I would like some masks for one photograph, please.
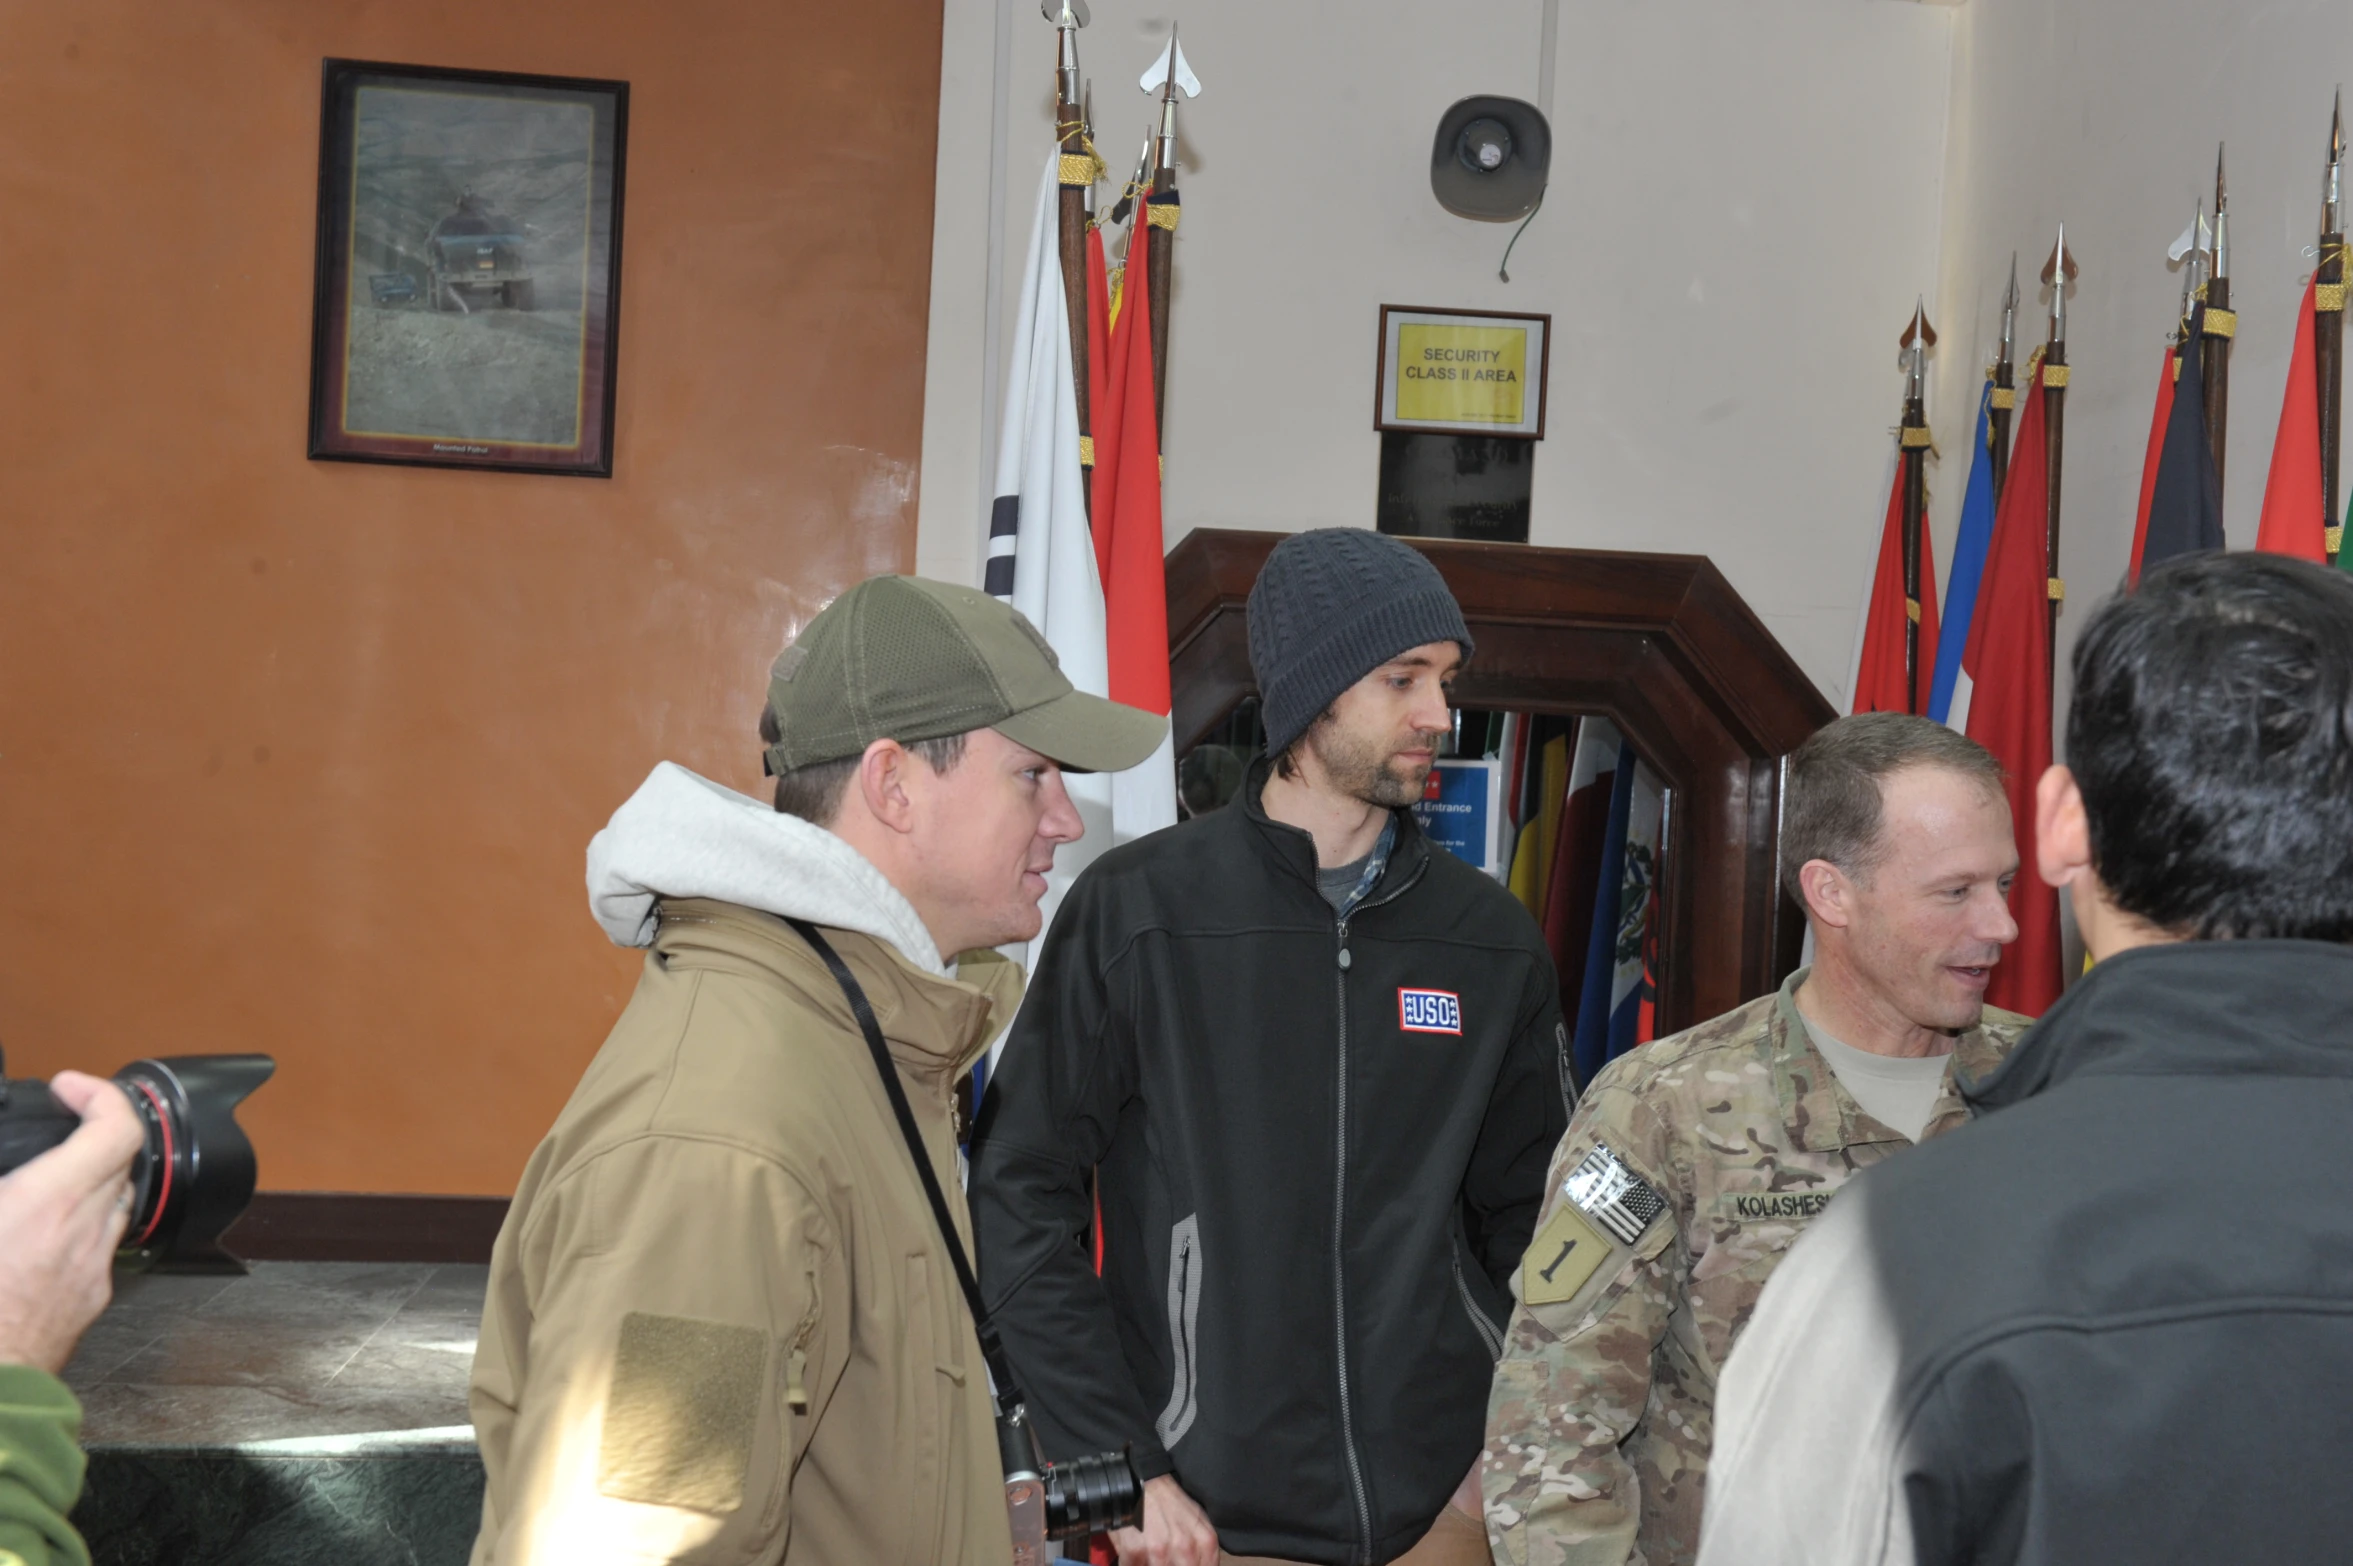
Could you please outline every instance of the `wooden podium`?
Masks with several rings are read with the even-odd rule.
[[[1776,884],[1783,759],[1835,712],[1706,557],[1410,539],[1445,575],[1478,645],[1456,688],[1466,708],[1607,716],[1665,782],[1658,1022],[1660,1036],[1715,1016],[1774,988],[1797,965],[1803,919]],[[1254,690],[1245,629],[1246,595],[1281,533],[1197,529],[1166,558],[1175,749],[1180,758]]]

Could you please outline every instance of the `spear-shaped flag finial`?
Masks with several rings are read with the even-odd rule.
[[[2176,342],[2185,341],[2194,298],[2193,286],[2195,266],[2185,266],[2182,270],[2182,286],[2177,325],[2170,339]]]
[[[2341,111],[2341,86],[2332,102],[2332,118],[2327,165],[2324,181],[2324,201],[2323,232],[2330,234],[2341,233],[2342,173],[2346,147]]]
[[[2009,278],[2002,301],[2000,360],[2005,363],[2013,360],[2014,337],[2016,308],[2018,303],[2017,256],[2013,250],[2010,265]]]
[[[1041,13],[1056,27],[1058,35],[1057,85],[1059,102],[1065,105],[1076,105],[1081,99],[1081,81],[1077,42],[1077,31],[1088,25],[1091,20],[1086,0],[1041,0]]]
[[[1909,380],[1907,398],[1917,401],[1923,396],[1925,350],[1937,343],[1937,334],[1925,316],[1923,299],[1916,299],[1915,313],[1899,339],[1899,348],[1905,353]]]
[[[2063,343],[2065,339],[2065,307],[2066,285],[2078,276],[2078,264],[2066,245],[2064,226],[2062,221],[2051,256],[2040,273],[2040,281],[2052,287],[2052,302],[2050,319],[2050,342]]]
[[[2218,143],[2215,179],[2212,263],[2212,275],[2216,280],[2229,278],[2227,225],[2228,217],[2228,200],[2224,164],[2224,146]]]
[[[1126,184],[1109,217],[1113,224],[1125,223],[1137,200],[1137,192],[1149,191],[1152,175],[1152,161],[1156,133],[1148,126],[1131,179]]]
[[[1176,24],[1172,22],[1170,41],[1161,55],[1139,80],[1140,89],[1148,93],[1157,90],[1160,94],[1161,105],[1154,168],[1174,170],[1177,133],[1177,96],[1180,89],[1189,97],[1197,97],[1201,87],[1183,54]]]
[[[1172,23],[1170,42],[1139,80],[1140,89],[1148,93],[1160,91],[1172,85],[1181,89],[1187,97],[1198,97],[1201,87],[1179,45],[1176,26]]]
[[[2202,195],[2194,203],[2192,222],[2168,249],[2168,260],[2182,263],[2184,286],[2183,317],[2187,317],[2190,301],[2196,298],[2205,277],[2200,268],[2211,254],[2211,240],[2204,214]]]

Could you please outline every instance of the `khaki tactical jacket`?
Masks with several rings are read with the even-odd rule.
[[[473,1566],[573,1566],[582,1562],[814,1563],[901,1566],[1009,1562],[1011,1550],[987,1381],[973,1324],[868,1050],[840,990],[809,946],[778,917],[715,900],[667,899],[634,997],[528,1168],[496,1246],[470,1401],[489,1481]],[[957,979],[928,974],[870,934],[825,932],[870,997],[968,1246],[949,1105],[956,1075],[1009,1019],[1020,990],[1017,969],[984,953],[966,957]]]
[[[1688,1566],[1697,1554],[1717,1374],[1772,1271],[1801,1231],[1851,1175],[1913,1144],[1860,1109],[1814,1046],[1791,999],[1807,974],[1801,969],[1775,994],[1619,1059],[1594,1079],[1553,1161],[1539,1227],[1514,1282],[1515,1307],[1492,1389],[1482,1477],[1489,1533],[1498,1561],[1514,1566]],[[1965,1122],[1969,1114],[1950,1073],[1977,1080],[2001,1060],[2031,1020],[1988,1008],[1979,1027],[1959,1037],[1925,1140]]]

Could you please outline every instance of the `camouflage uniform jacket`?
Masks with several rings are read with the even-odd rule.
[[[1851,1175],[1912,1144],[1858,1107],[1814,1045],[1792,1000],[1806,973],[1800,969],[1777,993],[1615,1061],[1592,1082],[1554,1156],[1535,1239],[1512,1283],[1515,1303],[1491,1395],[1482,1480],[1495,1559],[1511,1566],[1686,1566],[1696,1557],[1717,1374],[1769,1276],[1805,1225]],[[1961,1036],[1923,1141],[1969,1118],[1950,1072],[1979,1079],[2004,1057],[2030,1019],[1988,1008],[1979,1027]]]

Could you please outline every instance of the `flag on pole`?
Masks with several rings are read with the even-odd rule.
[[[1981,393],[1972,462],[1962,505],[1935,652],[1933,682],[1925,714],[1935,722],[1946,723],[1974,613],[1994,519],[1992,397],[1994,389],[1990,377]],[[1931,596],[1923,575],[1924,599]]]
[[[1109,416],[1100,423],[1093,497],[1094,525],[1110,570],[1104,580],[1111,699],[1167,716],[1172,707],[1166,605],[1161,477],[1150,329],[1149,254],[1153,236],[1148,203],[1138,205],[1125,268],[1119,317],[1111,324],[1105,394]],[[1160,748],[1143,765],[1113,776],[1113,841],[1126,841],[1174,824],[1177,815],[1172,737],[1165,735]]]
[[[1110,292],[1101,225],[1089,224],[1086,239],[1086,269],[1085,326],[1090,418],[1097,430],[1105,427],[1109,383]],[[1109,532],[1099,521],[1094,528],[1099,580],[1106,583],[1110,580]],[[1090,503],[1098,442],[1092,431],[1081,438],[1082,458]]]
[[[1903,463],[1899,460],[1883,529],[1856,677],[1852,689],[1849,712],[1927,713],[1935,674],[1938,623],[1933,561],[1927,517],[1922,515],[1919,548],[1919,601],[1908,602],[1903,589]],[[1916,618],[1920,624],[1911,692],[1907,692],[1905,676],[1906,621]]]
[[[1582,970],[1573,1044],[1573,1066],[1579,1082],[1590,1082],[1605,1064],[1645,1041],[1642,1024],[1652,1010],[1647,955],[1655,919],[1657,854],[1663,813],[1663,789],[1623,742],[1613,772],[1591,926]]]
[[[2023,409],[1948,722],[1987,748],[2001,764],[2021,862],[2007,901],[2020,933],[1993,970],[1987,1002],[2029,1015],[2039,1015],[2057,1000],[2062,988],[2058,895],[2036,873],[2034,798],[2040,778],[2052,760],[2051,661],[2047,540],[2044,381],[2037,372]]]
[[[2325,563],[2323,531],[2328,522],[2322,480],[2314,348],[2314,312],[2316,282],[2308,282],[2296,322],[2295,339],[2255,545],[2257,549]]]
[[[2174,396],[2178,347],[2170,344],[2165,351],[2145,454],[2130,558],[2126,580],[2128,584],[2137,582],[2142,567],[2150,509],[2157,480]]]
[[[1103,590],[1084,500],[1068,313],[1058,256],[1059,149],[1046,160],[1010,348],[985,590],[1012,603],[1046,637],[1075,688],[1102,697],[1111,693]],[[1064,781],[1085,827],[1085,837],[1059,851],[1041,907],[1048,926],[1072,879],[1113,837],[1113,777],[1072,773]],[[1033,966],[1043,933],[1029,945],[1028,960]]]
[[[2191,350],[2177,356],[2178,372],[2139,562],[2144,568],[2181,554],[2219,550],[2224,547],[2220,484],[2205,423],[2201,354],[2196,350],[2205,317],[2204,305],[2194,308],[2184,340]]]
[[[1541,921],[1559,978],[1564,1016],[1575,1017],[1581,1001],[1583,975],[1596,909],[1615,771],[1625,742],[1613,722],[1591,715],[1577,722],[1569,747],[1570,756],[1565,791]]]

